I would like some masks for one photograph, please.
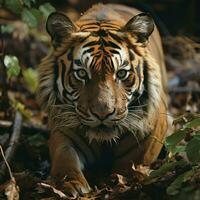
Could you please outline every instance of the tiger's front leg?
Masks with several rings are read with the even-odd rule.
[[[50,155],[52,164],[51,173],[52,179],[57,183],[61,182],[65,178],[64,183],[62,186],[67,194],[71,195],[75,197],[79,194],[87,193],[91,190],[90,187],[81,170],[81,162],[79,158],[78,154],[68,138],[62,133],[60,132],[52,132],[50,137],[49,144]]]

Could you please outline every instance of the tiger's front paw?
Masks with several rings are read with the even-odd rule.
[[[80,178],[76,180],[65,180],[62,185],[62,186],[64,193],[75,198],[79,195],[85,194],[90,192],[91,190],[90,186],[89,185],[85,179],[86,178]]]

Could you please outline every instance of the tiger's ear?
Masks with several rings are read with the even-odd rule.
[[[140,43],[144,43],[146,42],[153,31],[154,29],[154,22],[152,18],[149,14],[145,13],[140,13],[129,20],[125,26],[124,26],[122,30],[125,32],[129,32],[133,34],[133,35],[137,37],[137,41]]]
[[[65,15],[61,13],[55,12],[51,14],[50,14],[48,18],[46,23],[46,27],[47,31],[51,37],[55,46],[59,45],[63,40],[65,38],[69,37],[76,29],[76,27],[70,19]]]

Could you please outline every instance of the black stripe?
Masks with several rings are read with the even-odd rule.
[[[111,30],[118,30],[121,29],[117,26],[109,25],[101,25],[102,28],[107,28]]]
[[[65,99],[73,103],[73,102],[67,95],[67,93],[64,89],[62,93],[62,94],[64,98]]]
[[[148,84],[148,79],[149,81],[148,73],[148,69],[147,65],[148,65],[146,61],[144,60],[143,68],[144,80],[143,82],[146,93],[145,98],[148,99],[148,89],[149,91]]]
[[[118,49],[121,49],[118,45],[111,41],[106,41],[105,39],[101,38],[102,45],[106,47],[110,47]]]
[[[78,101],[78,100],[80,96],[79,96],[76,98],[75,98],[72,96],[74,102],[77,101]]]
[[[142,94],[141,94],[134,92],[133,94],[135,97],[132,102],[131,101],[129,105],[131,105],[129,106],[133,105],[137,106],[149,104],[148,103],[149,96],[148,91],[148,72],[147,63],[145,60],[143,64],[143,68],[144,82],[143,80],[144,90]],[[143,110],[147,112],[148,106],[145,106],[141,108]]]
[[[57,86],[58,72],[58,65],[59,64],[55,63],[54,68],[54,90],[57,94],[58,89]]]
[[[120,54],[117,50],[111,49],[110,51],[111,53],[120,55]]]
[[[65,88],[66,89],[62,91],[66,94],[63,95],[69,94],[68,95],[72,96],[75,92],[75,91],[70,92]]]
[[[111,69],[111,73],[112,71],[114,74],[115,69],[114,64],[112,59],[110,58]]]
[[[122,39],[118,36],[117,35],[110,32],[107,33],[115,40],[119,43],[122,43]]]
[[[94,56],[90,65],[90,68],[93,69],[95,68],[96,63],[100,56],[101,55],[95,55],[95,58]]]
[[[94,46],[98,44],[100,42],[96,41],[91,41],[93,42],[90,42],[84,45],[83,48],[88,47]]]
[[[105,37],[108,36],[108,32],[105,30],[101,29],[95,33],[97,34],[97,35],[101,37]]]
[[[92,47],[88,49],[82,52],[84,53],[81,55],[83,55],[87,53],[92,53],[90,52],[94,51],[94,49],[96,48]]]
[[[136,71],[139,79],[139,85],[142,84],[141,81],[141,72],[140,61],[136,67]]]
[[[89,27],[82,28],[81,31],[87,31],[89,29],[91,31],[90,29],[99,29],[99,27],[97,26],[87,26]]]
[[[79,42],[82,43],[92,35],[90,33],[88,36],[83,38],[79,38]]]
[[[90,23],[84,24],[80,26],[80,27],[82,31],[82,27],[93,25],[99,26],[98,25],[100,24],[98,23],[92,22]]]
[[[91,116],[88,113],[83,110],[82,110],[80,108],[77,108],[77,112],[82,118],[87,119],[87,117]],[[86,118],[85,118],[86,117]],[[91,121],[91,120],[90,121]]]
[[[62,67],[61,72],[61,81],[64,88],[64,81],[65,77],[66,67],[63,60],[61,60]]]
[[[108,46],[110,46],[114,48],[121,49],[117,44],[111,41],[108,41]]]
[[[135,59],[135,55],[133,54],[132,50],[129,49],[129,56],[131,61],[133,61]]]

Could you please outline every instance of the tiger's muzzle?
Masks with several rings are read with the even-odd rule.
[[[90,117],[86,118],[82,118],[80,119],[82,124],[86,127],[87,127],[86,136],[90,139],[88,140],[92,140],[94,139],[98,141],[110,141],[110,140],[118,138],[118,137],[120,133],[119,128],[120,122],[126,118],[127,114],[127,110],[126,110],[122,113],[120,113],[120,116],[117,112],[115,108],[112,112],[103,112],[99,113],[95,112],[95,113],[90,110]]]

